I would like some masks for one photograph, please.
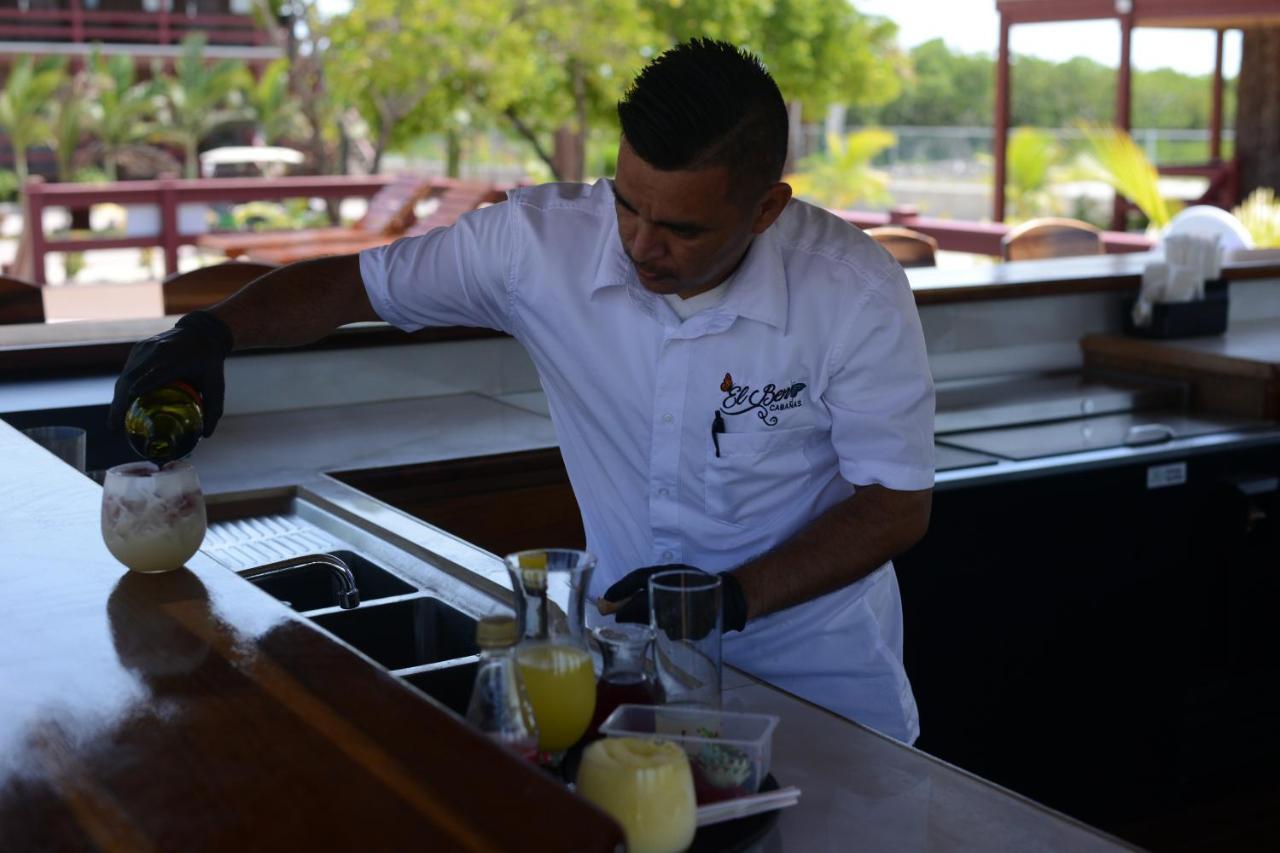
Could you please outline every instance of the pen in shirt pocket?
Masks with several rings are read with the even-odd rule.
[[[725,424],[720,411],[716,410],[711,428],[711,434],[714,444],[716,458],[720,457],[719,435],[726,431]]]

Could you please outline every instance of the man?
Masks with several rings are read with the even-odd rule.
[[[586,185],[551,185],[514,191],[506,202],[462,217],[456,225],[362,253],[304,262],[271,272],[218,306],[180,319],[175,329],[137,345],[117,386],[113,421],[134,394],[181,376],[206,393],[210,431],[222,409],[222,361],[232,349],[293,345],[315,340],[346,322],[381,319],[408,331],[430,325],[487,326],[521,340],[537,367],[592,550],[599,559],[592,595],[607,590],[601,610],[620,609],[619,618],[644,618],[644,579],[657,565],[685,563],[723,576],[727,660],[773,683],[908,743],[919,734],[915,705],[901,661],[901,605],[890,559],[919,539],[927,527],[933,479],[933,389],[913,297],[901,269],[863,233],[821,210],[794,200],[782,177],[788,122],[780,91],[758,61],[727,44],[696,39],[664,53],[643,70],[618,108],[623,131],[615,180]]]

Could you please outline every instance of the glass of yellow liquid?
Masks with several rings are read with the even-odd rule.
[[[679,853],[692,843],[696,829],[696,805],[692,776],[688,758],[681,747],[669,741],[627,737],[610,737],[593,743],[584,751],[577,778],[577,791],[618,821],[623,828],[629,853]]]
[[[505,558],[516,599],[516,609],[522,637],[515,655],[539,733],[539,748],[557,766],[566,751],[584,736],[592,719],[596,700],[596,679],[583,631],[586,590],[596,561],[590,553],[574,549],[536,549],[511,554]]]

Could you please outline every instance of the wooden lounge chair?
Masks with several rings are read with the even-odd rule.
[[[1100,230],[1089,223],[1073,219],[1055,218],[1042,218],[1030,220],[1012,229],[1002,238],[1002,256],[1005,261],[1028,260],[1103,254],[1104,250]]]
[[[249,282],[274,269],[274,265],[243,261],[229,261],[182,273],[175,273],[162,281],[162,294],[165,315],[182,314],[208,307],[235,293]]]
[[[903,268],[936,266],[937,241],[932,237],[916,231],[898,226],[881,226],[867,229],[866,233],[874,239],[890,253]]]
[[[436,181],[417,175],[400,175],[371,197],[366,214],[352,227],[340,226],[289,231],[218,233],[203,235],[197,239],[197,245],[202,248],[221,251],[230,258],[247,255],[257,248],[292,244],[302,241],[348,240],[390,238],[401,235],[414,220],[414,207],[436,187]]]
[[[42,291],[40,286],[26,280],[0,275],[0,324],[35,323],[44,323],[45,317]]]
[[[460,216],[483,205],[500,201],[505,197],[505,192],[492,184],[456,181],[443,185],[437,208],[395,237],[343,240],[303,240],[293,243],[254,249],[249,252],[250,259],[266,263],[283,264],[327,255],[352,253],[385,244],[401,237],[419,236],[436,228],[453,224]]]

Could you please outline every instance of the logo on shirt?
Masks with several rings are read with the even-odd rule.
[[[805,383],[797,381],[780,387],[770,382],[757,390],[748,385],[740,385],[735,383],[730,373],[726,372],[719,389],[726,394],[720,405],[720,411],[726,415],[739,415],[754,412],[766,426],[776,426],[778,422],[777,412],[802,407],[803,401],[800,392],[807,387]]]

